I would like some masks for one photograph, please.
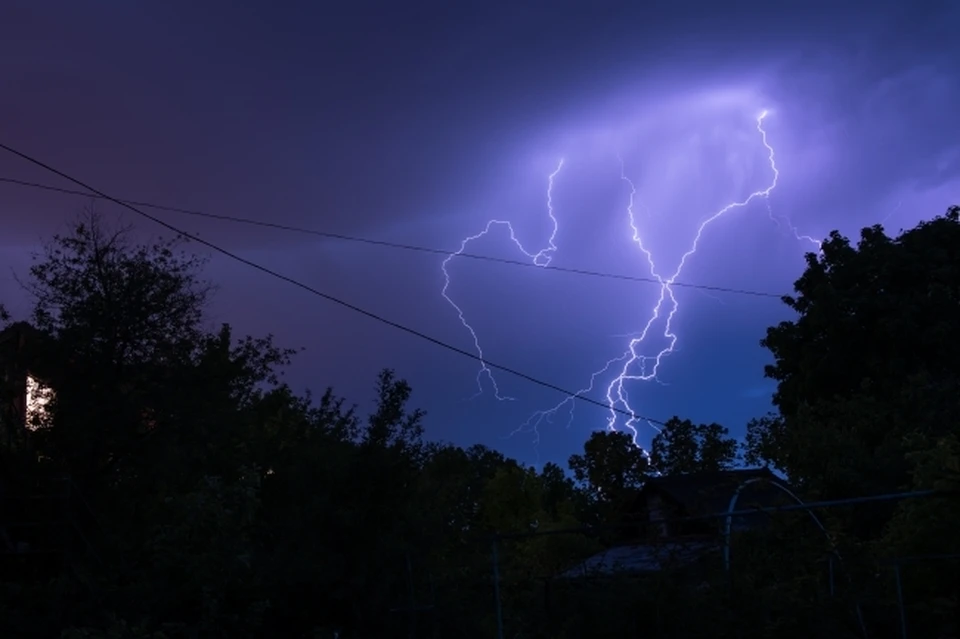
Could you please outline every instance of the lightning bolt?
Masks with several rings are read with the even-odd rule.
[[[629,383],[659,381],[658,373],[665,358],[675,352],[678,339],[672,325],[679,308],[673,287],[689,261],[696,253],[707,229],[714,223],[729,212],[746,207],[760,198],[769,203],[769,197],[779,183],[780,174],[776,162],[776,154],[768,139],[764,124],[768,111],[762,111],[756,119],[756,127],[767,156],[772,179],[765,188],[752,192],[743,199],[726,205],[701,222],[688,249],[681,257],[675,270],[665,276],[658,267],[652,252],[645,244],[636,219],[635,202],[637,191],[635,184],[627,175],[621,158],[621,179],[629,190],[626,210],[633,241],[643,256],[650,274],[658,282],[659,290],[657,299],[642,330],[630,338],[626,349],[621,355],[607,361],[603,367],[591,375],[588,385],[549,409],[537,411],[513,433],[533,432],[535,445],[539,443],[539,426],[544,423],[551,423],[559,411],[565,408],[569,410],[567,425],[572,424],[574,404],[577,398],[594,391],[598,381],[612,371],[616,373],[606,387],[604,397],[609,408],[608,429],[617,430],[621,417],[626,416],[621,426],[630,431],[636,446],[639,433],[636,425],[644,420],[653,428],[659,430],[657,425],[639,416],[627,389]],[[666,339],[665,346],[649,349],[647,341],[655,335]],[[821,245],[815,238],[800,235],[791,224],[791,229],[798,240],[806,240]]]
[[[628,390],[629,385],[646,382],[664,383],[657,376],[665,359],[677,350],[678,337],[673,328],[673,322],[680,308],[673,288],[686,266],[696,253],[705,234],[711,225],[732,211],[745,208],[760,199],[766,203],[770,219],[782,227],[781,220],[774,215],[768,200],[781,179],[774,151],[763,123],[770,113],[763,111],[756,117],[756,129],[766,153],[771,177],[765,188],[754,191],[741,200],[732,202],[712,214],[700,223],[689,246],[672,272],[665,273],[658,267],[653,253],[646,245],[637,221],[636,207],[637,189],[634,182],[628,177],[622,157],[620,178],[628,190],[626,213],[633,240],[644,259],[648,271],[659,287],[658,296],[641,331],[621,337],[629,337],[625,350],[591,375],[587,385],[550,408],[535,412],[508,436],[524,432],[533,433],[535,446],[539,445],[541,424],[552,423],[561,410],[568,410],[567,427],[573,422],[576,399],[602,388],[600,380],[613,376],[602,391],[609,409],[607,428],[614,431],[621,427],[630,431],[638,448],[639,423],[644,421],[658,431],[658,426],[638,412]],[[449,295],[451,280],[448,267],[452,260],[464,252],[470,243],[488,235],[497,227],[505,227],[513,244],[537,266],[548,267],[556,249],[555,241],[558,225],[554,212],[552,195],[555,178],[563,167],[562,159],[554,172],[549,175],[546,201],[548,214],[553,224],[553,231],[545,248],[536,253],[527,250],[518,239],[511,222],[491,219],[481,232],[463,239],[458,251],[449,255],[442,264],[445,280],[442,295],[456,311],[462,324],[470,334],[482,364],[476,378],[478,391],[474,397],[484,392],[484,379],[489,382],[498,401],[516,399],[502,394],[490,368],[486,365],[482,347],[476,331],[467,320],[463,311]],[[797,240],[810,242],[820,248],[821,242],[810,236],[801,234],[784,216],[782,221]],[[665,345],[651,346],[653,339],[665,339]]]
[[[786,217],[777,218],[773,213],[768,201],[768,209],[771,219],[781,228],[786,230],[797,240],[803,242],[808,242],[816,246],[817,253],[821,255],[823,242],[810,235],[801,234],[795,225]],[[881,220],[880,225],[885,226],[892,216],[897,214],[903,204],[901,199],[894,208]]]
[[[449,267],[453,260],[464,253],[469,244],[488,235],[496,228],[504,228],[508,231],[510,240],[524,256],[532,260],[533,264],[540,267],[548,267],[557,249],[555,242],[559,227],[553,205],[553,191],[555,180],[565,164],[561,158],[555,170],[549,174],[546,195],[546,204],[547,212],[552,224],[552,230],[545,247],[534,253],[526,249],[517,237],[513,224],[509,221],[494,219],[488,221],[482,231],[463,239],[458,250],[445,258],[441,267],[444,277],[444,283],[441,293],[443,297],[455,310],[463,327],[469,332],[480,361],[480,368],[476,374],[477,391],[471,399],[475,398],[485,392],[483,383],[485,379],[491,384],[495,398],[501,401],[512,401],[516,399],[502,394],[496,379],[486,362],[483,348],[477,332],[468,320],[462,308],[454,301],[449,292],[452,282]]]
[[[790,219],[784,216],[779,217],[774,214],[768,199],[767,207],[770,218],[777,226],[791,235],[799,242],[807,242],[815,246],[818,253],[822,252],[822,240],[819,240],[812,236],[803,234],[799,230],[791,221]]]

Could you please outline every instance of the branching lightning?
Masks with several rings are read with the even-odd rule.
[[[626,212],[632,238],[644,259],[648,270],[659,286],[658,296],[641,331],[631,335],[623,353],[607,361],[604,366],[592,374],[586,387],[567,397],[549,409],[538,411],[512,433],[529,432],[533,434],[535,444],[539,443],[539,426],[544,423],[551,423],[561,410],[569,411],[567,425],[571,424],[576,399],[596,390],[602,390],[610,411],[606,426],[611,430],[628,429],[637,444],[638,424],[644,420],[627,390],[631,383],[654,382],[663,383],[657,376],[666,357],[675,352],[678,339],[672,325],[680,307],[673,287],[697,251],[706,231],[716,221],[732,211],[747,207],[759,199],[765,201],[772,220],[780,226],[780,220],[774,217],[768,199],[778,185],[780,177],[774,149],[770,144],[763,124],[769,113],[765,110],[756,118],[756,129],[766,153],[771,176],[767,186],[721,208],[700,223],[689,246],[672,272],[664,272],[657,264],[653,252],[645,243],[635,213],[636,186],[628,176],[622,158],[620,179],[628,189]],[[556,248],[554,241],[558,227],[553,207],[552,194],[554,180],[563,165],[562,161],[549,177],[547,193],[547,209],[553,224],[553,232],[546,248],[537,253],[528,252],[517,239],[511,223],[498,220],[490,220],[482,232],[464,239],[458,252],[447,257],[443,264],[445,278],[444,297],[457,311],[462,324],[471,333],[476,350],[483,361],[483,352],[476,332],[466,319],[462,310],[449,296],[450,277],[447,268],[451,260],[464,251],[469,243],[488,234],[494,226],[505,226],[509,231],[511,241],[537,265],[547,267]],[[483,392],[483,378],[489,379],[498,400],[514,399],[502,395],[490,369],[483,362],[477,376],[478,394]],[[812,237],[801,235],[788,220],[784,220],[795,239],[813,242],[819,248],[821,243]],[[603,389],[599,382],[611,373],[613,377]],[[660,346],[652,345],[653,340],[660,341]],[[647,421],[654,429],[658,426]]]
[[[618,418],[617,407],[621,408],[630,415],[622,424],[633,433],[635,443],[638,433],[636,426],[639,419],[624,385],[632,381],[642,382],[656,380],[663,359],[674,351],[678,339],[672,328],[673,321],[680,308],[672,286],[682,273],[689,259],[696,253],[704,233],[711,224],[732,210],[746,207],[756,199],[769,197],[778,184],[779,174],[775,159],[775,151],[768,141],[763,122],[767,115],[765,110],[757,118],[757,129],[766,150],[772,177],[768,187],[750,193],[745,199],[728,204],[703,221],[698,227],[690,247],[682,256],[674,272],[665,278],[661,275],[650,250],[645,247],[634,213],[635,185],[626,175],[621,161],[621,178],[630,188],[627,213],[634,241],[644,256],[652,274],[659,282],[660,289],[657,301],[641,334],[631,339],[627,350],[620,359],[622,363],[618,373],[607,387],[605,396],[610,409],[608,428],[615,431]],[[665,317],[662,335],[667,340],[666,345],[651,355],[644,355],[642,349],[651,330],[661,317]]]
[[[785,230],[797,240],[803,242],[807,242],[816,246],[818,254],[822,249],[823,242],[810,235],[801,234],[797,228],[788,218],[775,216],[768,200],[767,206],[770,219],[780,228]]]
[[[546,247],[535,253],[526,249],[517,237],[513,224],[509,221],[494,219],[489,220],[481,232],[463,239],[459,249],[445,258],[441,266],[444,276],[444,284],[441,293],[444,298],[456,311],[461,323],[470,334],[480,361],[480,368],[476,377],[478,391],[473,397],[479,396],[484,390],[483,384],[484,378],[489,382],[497,399],[501,401],[513,401],[515,398],[501,394],[499,386],[491,370],[486,363],[484,352],[476,330],[467,320],[463,310],[450,296],[451,276],[448,268],[452,260],[464,253],[469,244],[490,234],[496,226],[506,228],[512,243],[537,266],[546,267],[550,264],[557,249],[555,242],[559,227],[553,205],[553,190],[555,179],[563,167],[565,160],[561,159],[553,172],[549,174],[546,195],[546,209],[552,225],[552,231],[547,241]]]

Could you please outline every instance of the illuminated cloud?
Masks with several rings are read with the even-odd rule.
[[[645,418],[666,418],[645,405],[663,388],[665,360],[683,345],[684,304],[672,283],[710,271],[724,273],[744,257],[742,241],[759,233],[792,238],[793,247],[779,253],[778,262],[800,267],[802,253],[819,248],[819,239],[834,228],[856,232],[842,217],[825,223],[822,215],[806,228],[792,217],[819,187],[827,191],[856,151],[843,136],[853,126],[891,126],[899,100],[897,87],[908,86],[912,95],[927,96],[912,105],[921,112],[928,101],[944,101],[956,96],[956,86],[936,73],[916,69],[880,82],[848,119],[826,118],[820,121],[785,119],[798,113],[796,105],[785,107],[756,81],[714,85],[703,88],[673,86],[673,92],[646,90],[601,106],[594,117],[580,112],[578,124],[550,130],[559,142],[549,143],[549,136],[534,138],[567,159],[563,175],[549,174],[548,208],[555,226],[549,240],[558,258],[588,255],[591,241],[585,230],[600,235],[610,227],[633,243],[638,259],[616,271],[651,275],[660,285],[625,294],[592,312],[598,320],[617,318],[616,326],[631,329],[626,350],[601,355],[606,364],[583,374],[588,382],[579,392],[546,409],[536,411],[513,432],[529,432],[539,445],[542,425],[574,423],[574,399],[580,395],[605,400],[610,407],[607,427],[632,430],[639,445],[647,445],[652,434],[638,431],[639,425],[657,426]],[[909,172],[899,171],[883,191],[868,194],[880,205],[869,207],[863,224],[888,223],[897,218],[905,199],[915,205],[920,191],[937,191],[936,198],[949,198],[960,168],[960,153],[940,140],[940,148],[931,147],[925,183],[912,179]],[[526,257],[534,257],[517,239],[517,232],[535,219],[528,210],[520,210],[515,218],[485,223],[480,232],[465,238],[461,247],[487,236],[495,226],[506,225],[510,231],[497,239],[511,241]],[[494,374],[483,363],[477,376],[478,386],[499,399],[515,399],[503,393]],[[460,306],[454,305],[480,356],[485,339]],[[455,278],[455,253],[443,263],[445,299]],[[758,386],[736,394],[745,400],[770,394]],[[546,152],[529,152],[530,165],[545,165]],[[603,204],[589,194],[603,189],[612,194]],[[623,247],[610,242],[609,251],[624,255]],[[596,417],[590,416],[583,425],[598,427]],[[857,170],[847,172],[850,180],[858,180]],[[620,185],[610,181],[616,170]]]

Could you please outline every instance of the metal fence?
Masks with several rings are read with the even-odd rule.
[[[497,535],[491,542],[493,624],[498,639],[521,637],[733,637],[794,636],[938,639],[957,636],[960,554],[955,553],[958,534],[952,539],[924,540],[927,547],[940,542],[939,553],[882,557],[880,548],[859,542],[856,535],[845,537],[838,531],[881,526],[903,500],[930,500],[956,496],[936,491],[919,491],[805,503],[785,489],[784,503],[762,506],[741,502],[738,490],[725,511],[691,517],[677,517],[618,524]],[[700,524],[688,527],[686,535],[665,537],[651,532],[666,524]],[[537,564],[538,553],[563,558],[565,544],[572,560],[564,567]]]

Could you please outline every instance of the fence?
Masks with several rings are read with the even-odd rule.
[[[493,623],[497,637],[718,637],[858,637],[872,639],[924,637],[934,639],[957,637],[959,555],[948,551],[958,537],[922,541],[927,545],[940,542],[943,553],[881,556],[882,548],[857,543],[855,536],[844,538],[833,530],[870,530],[889,520],[898,502],[942,499],[945,493],[919,491],[803,504],[793,493],[785,494],[783,503],[762,507],[738,502],[739,489],[726,510],[698,517],[678,517],[602,526],[497,535],[491,545]],[[684,534],[663,536],[661,527],[685,525]],[[884,550],[909,548],[911,544],[891,541]]]
[[[26,573],[33,572],[49,577],[62,569],[62,562],[81,555],[92,557],[96,561],[100,561],[89,536],[98,530],[98,525],[89,506],[74,483],[69,478],[38,482],[27,492],[0,488],[0,576],[9,577],[15,581],[23,578]]]

